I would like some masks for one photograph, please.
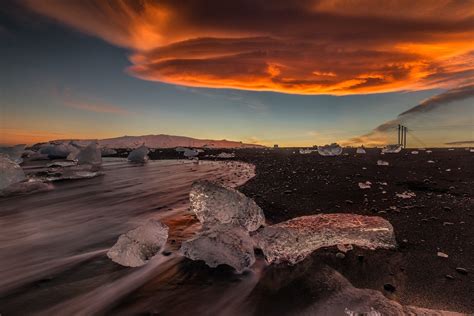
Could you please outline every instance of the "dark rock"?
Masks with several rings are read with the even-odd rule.
[[[396,289],[397,288],[393,285],[389,283],[385,283],[387,284],[384,284],[384,289],[389,292],[394,292]]]

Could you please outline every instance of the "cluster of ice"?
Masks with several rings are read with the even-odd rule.
[[[0,147],[0,156],[4,156],[15,162],[19,164],[23,162],[22,156],[25,150],[26,145],[22,144],[10,147]]]
[[[25,175],[22,169],[19,164],[11,160],[5,156],[0,156],[0,191],[14,184],[26,180]]]
[[[389,162],[381,160],[378,160],[377,163],[377,165],[382,166],[388,166],[389,164]]]
[[[356,153],[359,154],[366,154],[366,151],[364,147],[360,147],[356,149]]]
[[[144,145],[143,145],[130,152],[127,159],[129,160],[127,161],[138,163],[143,163],[147,161],[148,159],[149,148]]]
[[[198,181],[193,184],[190,194],[190,208],[194,213],[203,226],[203,230],[194,238],[183,243],[180,252],[185,256],[193,260],[203,260],[209,267],[215,267],[221,264],[229,265],[239,272],[249,267],[255,262],[254,245],[249,233],[256,230],[265,224],[264,214],[260,207],[250,198],[235,190],[210,181]]]
[[[223,264],[231,266],[239,273],[245,269],[253,265],[255,261],[254,246],[253,241],[247,230],[242,227],[233,225],[219,225],[203,231],[194,238],[183,243],[180,250],[181,254],[190,259],[195,260],[203,260],[208,266],[213,267]]]
[[[319,215],[305,216],[296,218],[274,225],[265,227],[258,230],[253,237],[258,248],[262,250],[268,263],[280,263],[284,262],[292,264],[300,262],[317,249],[324,247],[334,246],[340,244],[348,244],[370,249],[382,248],[391,249],[396,247],[396,243],[392,225],[387,221],[380,217],[374,217],[351,214],[317,214]]]
[[[244,227],[248,231],[254,231],[266,223],[263,211],[254,201],[235,189],[229,188],[213,182],[207,181],[198,181],[193,184],[190,194],[190,208],[195,214],[198,219],[204,226],[209,227],[221,224],[231,224]]]
[[[338,143],[333,143],[333,144],[322,146],[318,146],[318,153],[323,156],[337,156],[342,154],[342,147],[337,144]]]
[[[157,220],[149,220],[146,224],[130,231],[125,234],[120,236],[115,245],[107,252],[107,256],[113,261],[121,265],[131,267],[136,267],[144,265],[164,247],[167,241],[168,235],[168,227]]]
[[[77,154],[77,161],[79,165],[86,165],[84,164],[93,165],[99,165],[102,163],[102,159],[101,150],[98,145],[97,142],[91,142],[88,146],[83,149],[79,150],[81,151]]]
[[[393,145],[389,145],[385,146],[382,150],[382,153],[398,153],[402,150],[402,146],[398,144],[391,144]]]

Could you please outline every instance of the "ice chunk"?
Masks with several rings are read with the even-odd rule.
[[[51,159],[62,159],[67,158],[67,157],[74,149],[70,146],[62,143],[60,144],[48,144],[40,148],[39,153],[42,154],[46,154]]]
[[[0,191],[0,196],[4,196],[19,195],[52,190],[54,188],[52,184],[38,180],[29,179],[31,180],[15,183],[10,185],[4,189]]]
[[[148,156],[149,150],[144,144],[136,149],[130,152],[127,159],[131,162],[142,163],[146,162],[148,160]]]
[[[356,153],[359,154],[366,154],[366,150],[362,147],[360,147],[356,149]]]
[[[199,151],[198,151],[194,149],[186,149],[184,152],[184,156],[189,159],[192,159],[198,156],[199,155]]]
[[[48,175],[44,176],[45,180],[49,181],[72,180],[93,178],[104,174],[99,171],[99,167],[94,165],[81,165],[79,166],[73,166],[65,168],[58,168],[51,166],[52,170],[48,170]]]
[[[25,150],[26,145],[22,144],[11,147],[0,147],[0,155],[4,155],[5,156],[11,160],[19,164],[23,162],[22,155]]]
[[[396,196],[403,199],[409,199],[414,197],[417,195],[413,192],[406,191],[402,193],[397,193]]]
[[[100,148],[98,146],[97,142],[91,142],[88,146],[81,150],[77,156],[77,160],[79,165],[83,165],[87,164],[92,165],[99,165],[102,163],[101,152]]]
[[[255,261],[254,248],[253,242],[247,230],[241,227],[230,225],[218,225],[202,232],[193,239],[184,242],[181,247],[180,252],[189,259],[196,260],[203,260],[209,267],[217,267],[218,265],[225,264],[230,266],[240,273],[246,268],[252,266]]]
[[[331,143],[333,144],[322,146],[318,146],[318,153],[323,156],[336,156],[341,154],[342,152],[342,147],[341,147],[336,143]]]
[[[25,175],[22,169],[19,164],[11,160],[5,156],[0,156],[0,190],[2,190],[13,184],[20,182],[25,180]]]
[[[415,155],[420,153],[418,152],[420,151],[411,151],[411,154]]]
[[[382,153],[398,153],[402,150],[402,146],[397,144],[391,144],[393,145],[388,145],[382,149]]]
[[[299,149],[299,153],[302,154],[311,154],[313,151],[314,150],[308,149]]]
[[[360,189],[370,189],[372,184],[370,181],[365,181],[367,182],[359,182],[358,185]]]
[[[435,163],[435,161],[431,160],[426,161],[429,163]]]
[[[190,149],[183,147],[176,147],[175,150],[177,152],[185,152],[185,151]]]
[[[381,160],[378,160],[377,163],[377,165],[382,166],[388,166],[389,164],[389,162]]]
[[[101,154],[104,158],[104,156],[110,156],[118,154],[116,153],[118,152],[114,149],[106,147],[102,147],[101,150]]]
[[[240,225],[249,231],[253,231],[265,224],[265,220],[263,211],[254,201],[238,191],[210,181],[198,181],[193,184],[190,194],[190,209],[194,212],[201,223],[206,226],[214,226],[220,224],[229,224]]]
[[[115,245],[107,252],[107,256],[113,261],[123,266],[136,267],[141,266],[147,263],[149,259],[156,255],[165,245],[168,237],[168,227],[157,220],[149,220],[146,224],[130,231],[125,234],[120,236]]]
[[[351,214],[319,214],[317,215],[298,217],[285,222],[259,229],[254,236],[254,239],[258,248],[262,249],[266,259],[269,263],[276,263],[285,262],[293,264],[303,260],[314,251],[322,247],[334,246],[340,244],[353,245],[370,249],[383,248],[390,249],[396,247],[396,242],[392,225],[387,221],[380,217],[374,217]]]
[[[49,168],[64,167],[68,167],[75,166],[76,164],[76,162],[72,161],[55,161],[57,162],[53,162],[46,165]]]

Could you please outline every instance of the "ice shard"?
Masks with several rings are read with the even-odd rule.
[[[356,149],[356,153],[359,154],[366,154],[366,150],[362,147],[360,147]]]
[[[331,143],[333,144],[322,146],[318,146],[318,153],[323,156],[337,156],[342,154],[342,147],[340,146],[336,143]]]
[[[211,267],[216,267],[223,264],[233,267],[236,271],[240,273],[246,268],[252,266],[255,261],[254,249],[254,245],[248,231],[242,227],[231,225],[219,225],[203,231],[193,239],[183,242],[180,250],[181,254],[190,259],[195,260],[201,260]]]
[[[198,181],[193,184],[190,194],[190,208],[196,215],[199,221],[206,227],[215,226],[221,224],[231,224],[241,226],[250,231],[254,231],[265,224],[265,218],[262,209],[252,200],[237,190],[223,186],[214,182],[206,181]]]
[[[391,144],[393,145],[389,145],[385,146],[382,150],[382,153],[398,153],[402,150],[402,146],[397,144]]]
[[[274,225],[265,227],[258,230],[253,237],[257,246],[263,251],[266,259],[269,263],[280,263],[284,262],[292,264],[300,262],[317,249],[324,247],[334,246],[340,244],[353,245],[370,249],[382,248],[389,249],[396,247],[396,242],[392,225],[387,221],[380,217],[374,217],[351,214],[319,214],[308,216],[299,217]]]
[[[127,159],[131,162],[139,163],[143,163],[147,161],[148,159],[149,148],[144,145],[141,146],[130,152]]]
[[[25,180],[25,175],[22,169],[19,164],[2,155],[0,158],[0,190],[2,190],[13,184],[18,183]]]
[[[144,265],[164,247],[167,241],[168,235],[168,227],[157,220],[149,220],[146,224],[130,231],[125,234],[120,236],[115,245],[107,252],[107,256],[113,261],[121,265],[131,267],[136,267]]]

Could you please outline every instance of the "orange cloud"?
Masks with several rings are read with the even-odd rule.
[[[27,6],[34,11],[77,29],[132,51],[130,59],[133,64],[128,70],[130,74],[144,79],[194,87],[232,88],[250,90],[263,90],[302,94],[336,94],[371,93],[432,88],[451,88],[474,80],[473,58],[474,12],[471,1],[442,0],[396,1],[375,2],[366,0],[356,1],[325,0],[283,1],[259,1],[251,0],[229,1],[214,0],[204,1],[193,0],[185,1],[163,0],[159,1],[45,0],[40,1],[26,0]]]

